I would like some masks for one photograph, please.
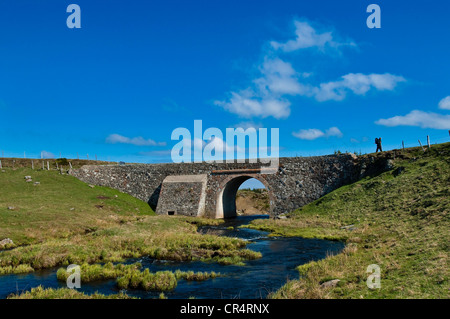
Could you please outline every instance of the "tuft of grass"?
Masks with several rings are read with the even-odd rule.
[[[103,265],[96,264],[92,265],[85,263],[80,266],[80,276],[81,282],[88,282],[106,280],[111,279],[115,279],[140,268],[143,266],[139,263],[128,265],[119,264],[115,265],[110,262]],[[57,272],[57,279],[61,281],[66,281],[71,274],[67,272],[66,268],[60,268]]]
[[[30,291],[19,294],[15,294],[8,296],[8,299],[136,299],[129,296],[123,293],[116,294],[110,295],[105,295],[96,293],[89,295],[79,292],[73,289],[63,288],[56,289],[50,288],[45,289],[41,286],[35,287],[37,288],[32,288]]]
[[[197,272],[189,271],[185,272],[185,271],[176,270],[175,273],[177,280],[183,279],[189,281],[205,281],[203,280],[213,279],[221,275],[219,274],[221,273],[211,272]]]
[[[27,264],[21,264],[17,266],[12,266],[0,267],[0,275],[15,274],[20,274],[32,272],[35,270],[29,265]]]
[[[174,273],[170,271],[160,271],[155,273],[151,273],[147,268],[143,271],[133,270],[127,273],[123,276],[117,279],[117,284],[120,289],[130,289],[128,288],[137,289],[162,291],[170,291],[176,288],[177,284],[177,279]]]

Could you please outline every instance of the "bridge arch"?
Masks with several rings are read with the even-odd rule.
[[[269,197],[269,202],[270,208],[269,211],[272,216],[274,199],[269,183],[259,174],[246,174],[244,175],[235,175],[229,176],[222,181],[220,185],[216,200],[216,209],[215,218],[231,218],[237,216],[236,209],[236,198],[237,192],[239,188],[245,181],[253,178],[259,181],[264,185],[267,190]]]

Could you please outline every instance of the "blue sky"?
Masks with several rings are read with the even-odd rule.
[[[5,156],[28,157],[53,156],[92,158],[97,155],[99,159],[142,163],[171,162],[170,151],[177,141],[171,141],[171,132],[179,126],[193,130],[194,120],[203,120],[203,128],[216,127],[224,131],[227,127],[250,126],[280,129],[280,156],[306,156],[332,153],[336,150],[366,153],[375,151],[374,137],[382,137],[384,149],[399,148],[403,139],[407,146],[415,146],[429,134],[432,142],[449,142],[450,116],[450,62],[450,3],[442,1],[300,1],[232,1],[113,1],[49,1],[0,0],[0,148]],[[369,29],[366,25],[367,7],[372,2],[381,7],[381,29]],[[73,2],[81,7],[81,29],[68,29],[66,7]]]

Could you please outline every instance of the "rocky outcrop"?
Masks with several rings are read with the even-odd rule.
[[[0,241],[0,248],[2,249],[6,247],[13,246],[14,244],[14,242],[9,238],[7,238]]]

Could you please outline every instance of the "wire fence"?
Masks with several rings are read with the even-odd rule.
[[[39,153],[33,152],[28,152],[24,151],[23,153],[11,152],[0,149],[0,168],[2,167],[10,166],[17,163],[17,167],[24,166],[31,166],[35,167],[38,162],[40,166],[46,166],[45,161],[46,161],[53,166],[60,167],[57,163],[59,159],[70,159],[70,163],[77,166],[81,163],[95,162],[110,163],[116,163],[111,161],[109,156],[99,156],[96,154],[83,153],[79,152],[71,153],[67,153],[59,152],[55,154],[45,151]],[[389,140],[385,147],[383,144],[383,150],[389,150],[423,146],[424,148],[428,146],[428,142],[431,146],[434,144],[439,144],[447,142],[450,142],[450,129],[447,134],[438,133],[414,137],[409,137],[396,143],[392,143],[392,140]],[[334,145],[336,150],[353,152],[361,146],[353,143],[342,142]],[[367,146],[372,145],[373,141],[364,141],[365,151],[372,153],[370,150],[373,146]]]
[[[110,156],[98,156],[97,154],[79,153],[64,153],[60,152],[55,154],[44,151],[39,153],[33,152],[29,152],[25,151],[21,153],[14,152],[10,152],[5,150],[0,150],[0,158],[10,158],[33,159],[50,159],[48,160],[64,158],[69,159],[85,160],[104,161],[110,161]]]
[[[28,154],[24,152],[21,157],[16,153],[0,151],[2,156],[0,158],[0,169],[9,168],[15,169],[18,168],[27,168],[49,170],[61,170],[59,171],[68,170],[74,168],[78,168],[84,165],[109,164],[117,164],[116,162],[106,161],[94,155],[93,160],[88,154],[84,158],[80,156],[76,158],[64,157],[54,158],[46,157],[41,154],[37,155],[32,153]]]
[[[430,141],[430,145],[450,142],[450,131],[443,133],[442,131],[430,134],[419,135],[413,136],[409,136],[403,139],[394,140],[392,137],[382,138],[383,151],[406,148],[416,147],[420,147],[420,142],[423,146],[427,146],[427,136]],[[348,152],[359,154],[366,154],[375,152],[376,148],[374,141],[375,137],[372,139],[366,138],[368,139],[351,142],[355,139],[341,140],[334,140],[330,147],[334,149],[337,152],[345,153]]]

